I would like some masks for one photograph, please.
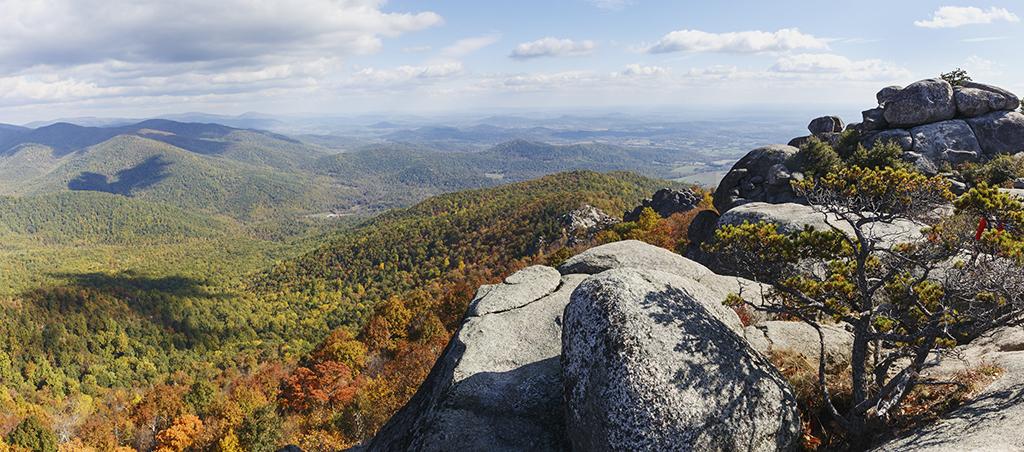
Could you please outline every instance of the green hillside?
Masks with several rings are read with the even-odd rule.
[[[3,200],[4,212],[15,212],[4,226],[7,247],[0,248],[0,271],[18,291],[0,295],[0,383],[11,391],[0,399],[0,412],[40,412],[56,417],[61,400],[79,400],[86,395],[95,401],[80,425],[94,427],[74,433],[99,448],[137,443],[154,422],[162,430],[172,418],[191,411],[213,425],[232,425],[232,412],[251,413],[251,396],[278,405],[277,391],[287,374],[271,370],[292,365],[332,332],[357,331],[398,300],[407,300],[421,325],[439,325],[421,341],[445,340],[479,284],[493,281],[561,247],[560,216],[586,202],[618,213],[664,183],[625,173],[573,172],[500,187],[467,191],[434,197],[411,208],[389,212],[360,225],[301,242],[316,247],[296,256],[298,250],[235,235],[233,223],[120,196],[97,193],[72,193],[33,199]],[[388,413],[418,382],[421,364],[398,376],[382,372],[375,378],[390,385],[391,402],[375,404],[378,413]],[[206,381],[222,411],[206,411],[180,402],[197,377]],[[41,238],[70,228],[82,221],[113,225],[83,229],[74,240],[94,243],[87,247],[40,243]],[[243,371],[270,372],[256,395],[237,392],[239,385],[252,385]],[[317,429],[302,412],[289,418],[297,430]],[[432,345],[420,354],[403,355],[429,364],[437,350]],[[38,209],[56,216],[43,220],[23,212]],[[116,414],[107,403],[127,403],[127,414]],[[171,394],[178,403],[164,406],[158,400]],[[379,356],[379,363],[389,363],[399,352]],[[135,244],[135,235],[151,237],[150,244]],[[109,436],[115,423],[124,435]],[[134,394],[118,400],[118,389]],[[374,354],[380,344],[367,342]],[[379,371],[395,372],[392,363]],[[87,200],[81,212],[70,212]]]
[[[121,135],[65,158],[62,164],[46,175],[31,182],[27,191],[31,194],[43,194],[69,190],[106,192],[174,205],[183,208],[226,214],[239,219],[257,219],[316,209],[324,203],[322,199],[326,190],[319,187],[315,179],[254,166],[223,158],[204,156],[158,141],[137,136]]]
[[[44,244],[119,244],[170,243],[185,239],[222,237],[239,228],[225,220],[219,220],[164,204],[158,204],[106,193],[80,191],[37,196],[17,197],[0,197],[0,237],[20,237]]]

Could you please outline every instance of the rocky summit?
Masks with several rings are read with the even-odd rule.
[[[792,391],[765,357],[767,341],[782,349],[806,335],[799,326],[785,327],[793,322],[767,321],[761,329],[744,328],[735,312],[722,304],[728,293],[760,294],[753,282],[719,275],[684,257],[639,241],[623,241],[593,248],[568,260],[558,268],[531,266],[508,277],[502,284],[481,287],[462,325],[413,399],[397,413],[364,448],[368,450],[480,450],[513,451],[603,450],[736,450],[767,451],[795,449],[799,436],[799,417]],[[748,329],[755,338],[753,343],[746,338]]]
[[[1000,154],[1012,154],[1024,151],[1024,114],[1015,111],[1021,107],[1020,97],[1002,88],[972,81],[963,81],[954,86],[945,80],[937,78],[918,81],[905,87],[893,86],[884,88],[876,94],[877,106],[862,112],[862,121],[849,124],[839,130],[842,120],[834,116],[824,116],[812,120],[808,127],[811,135],[795,138],[788,144],[798,147],[815,137],[834,146],[838,145],[844,133],[852,134],[862,146],[871,147],[882,143],[895,142],[903,149],[905,158],[927,174],[937,174],[946,163],[954,165],[966,162],[979,162]]]

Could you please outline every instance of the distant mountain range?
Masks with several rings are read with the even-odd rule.
[[[630,147],[603,143],[553,144],[524,138],[508,129],[486,126],[390,132],[392,139],[360,144],[343,153],[333,146],[335,138],[299,139],[261,130],[237,128],[215,123],[180,122],[166,119],[154,119],[113,126],[84,126],[61,122],[38,127],[0,126],[0,195],[40,195],[76,191],[106,192],[215,215],[226,215],[242,222],[291,221],[308,217],[363,215],[390,208],[406,206],[436,194],[530,179],[561,171],[584,169],[603,171],[630,170],[654,177],[668,177],[677,163],[694,159],[693,155],[676,149],[650,146]],[[472,150],[444,144],[454,139],[473,143]],[[551,135],[550,129],[539,129],[535,135]],[[496,145],[485,144],[500,139]]]

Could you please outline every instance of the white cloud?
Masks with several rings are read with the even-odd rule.
[[[301,2],[282,0],[46,0],[0,0],[0,107],[18,104],[27,99],[69,103],[89,99],[105,98],[107,102],[130,102],[176,100],[184,103],[201,96],[261,95],[271,92],[286,96],[294,91],[317,89],[341,69],[341,58],[379,51],[384,40],[441,24],[444,20],[434,12],[384,12],[384,0],[308,0]]]
[[[500,36],[496,34],[487,35],[467,38],[459,40],[442,50],[442,55],[451,58],[460,58],[489,46],[500,40]]]
[[[405,65],[392,69],[385,69],[365,68],[355,73],[354,81],[377,84],[389,84],[419,80],[442,79],[458,75],[463,72],[463,65],[458,62],[444,62],[442,63],[418,66]]]
[[[830,74],[843,79],[854,80],[890,80],[910,77],[910,71],[878,59],[852,60],[841,55],[829,54],[796,54],[779,57],[770,71],[787,74]]]
[[[624,70],[614,75],[618,76],[639,77],[666,76],[670,71],[666,68],[658,66],[643,66],[639,64],[631,64],[626,66]]]
[[[550,37],[546,37],[535,41],[519,44],[512,52],[510,56],[516,59],[528,59],[542,57],[551,57],[574,56],[586,55],[592,52],[596,46],[594,42],[589,40],[579,41],[574,41],[570,39],[561,39]]]
[[[915,26],[925,28],[954,28],[967,25],[988,24],[999,21],[1012,22],[1020,22],[1019,16],[1004,8],[991,7],[986,10],[976,7],[943,6],[934,12],[931,20],[921,20],[913,22]]]
[[[7,104],[15,105],[25,103],[59,101],[70,99],[81,99],[116,94],[116,90],[100,88],[94,84],[73,79],[49,77],[11,76],[13,77],[0,77],[0,98]]]
[[[725,33],[712,33],[696,30],[681,30],[668,33],[657,42],[643,50],[649,53],[690,52],[756,53],[805,49],[828,49],[827,40],[800,32],[797,28],[786,28],[774,32],[754,31],[731,32]]]
[[[433,12],[407,13],[390,13],[381,10],[382,0],[310,0],[297,3],[285,0],[182,0],[174,2],[159,0],[0,0],[0,67],[15,71],[40,64],[61,67],[108,60],[135,62],[204,62],[234,60],[247,60],[329,54],[333,55],[374,52],[381,47],[381,39],[438,25],[443,19]]]

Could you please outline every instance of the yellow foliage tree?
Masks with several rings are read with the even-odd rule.
[[[233,429],[232,429],[218,442],[216,452],[244,452],[240,445],[238,438]]]

